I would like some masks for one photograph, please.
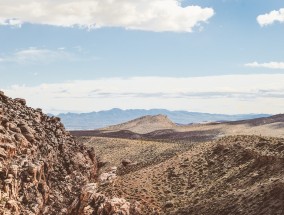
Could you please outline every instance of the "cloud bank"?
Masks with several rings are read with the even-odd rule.
[[[276,22],[284,23],[284,8],[282,8],[278,10],[274,10],[268,13],[260,15],[257,18],[257,22],[258,22],[260,26],[264,26],[272,24]]]
[[[14,97],[22,97],[27,99],[29,105],[33,107],[41,107],[47,112],[57,113],[60,112],[88,112],[109,109],[116,107],[124,109],[139,108],[149,109],[152,108],[163,108],[173,110],[185,110],[202,112],[235,114],[238,113],[279,113],[284,111],[284,74],[270,74],[268,75],[236,75],[186,78],[162,77],[145,77],[121,78],[112,78],[84,81],[80,80],[54,84],[42,84],[38,86],[12,86],[7,89],[3,89],[7,95]]]
[[[39,24],[66,27],[72,27],[77,26],[85,28],[118,27],[122,27],[127,29],[131,29],[160,32],[164,31],[183,32],[191,32],[195,26],[199,26],[201,22],[207,22],[214,14],[213,8],[202,8],[199,6],[192,6],[182,7],[179,0],[102,0],[66,0],[62,1],[46,0],[37,1],[35,0],[1,0],[0,5],[0,25],[13,26],[20,26],[24,23]]]
[[[265,63],[251,62],[253,63],[249,63],[245,64],[246,67],[259,68],[277,69],[284,69],[284,62],[271,62]]]

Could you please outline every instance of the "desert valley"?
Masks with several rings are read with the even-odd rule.
[[[0,0],[0,215],[284,215],[284,17],[284,1],[277,0],[71,0]]]
[[[131,214],[232,214],[279,215],[284,213],[284,138],[284,115],[277,115],[269,117],[238,121],[184,125],[177,125],[164,115],[146,116],[117,125],[95,130],[67,132],[58,117],[49,117],[40,110],[27,107],[24,99],[11,99],[0,92],[1,106],[1,132],[0,136],[1,162],[1,197],[0,210],[1,214],[76,214],[80,215]]]

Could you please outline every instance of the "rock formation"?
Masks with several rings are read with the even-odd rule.
[[[41,109],[33,109],[26,106],[26,101],[20,98],[12,99],[6,96],[0,90],[0,215],[17,215],[21,214],[26,215],[54,215],[112,215],[116,214],[127,215],[140,215],[138,202],[131,204],[124,199],[113,196],[106,196],[98,192],[99,187],[109,183],[113,183],[116,177],[116,168],[111,168],[109,173],[103,173],[98,177],[98,164],[94,149],[75,142],[71,134],[65,130],[63,125],[58,117],[50,117],[42,113]]]
[[[5,96],[3,92],[0,92],[0,214],[65,214],[69,211],[67,209],[80,194],[82,186],[94,180],[97,172],[96,158],[92,149],[88,149],[82,145],[75,142],[69,132],[65,131],[64,127],[59,118],[46,116],[40,109],[35,110],[26,106],[26,101],[23,99],[12,99]]]
[[[141,213],[140,208],[140,204],[137,202],[131,204],[122,198],[109,198],[102,194],[97,192],[97,184],[95,183],[85,185],[82,189],[80,197],[75,201],[73,203],[68,212],[68,214],[81,215],[140,215]]]

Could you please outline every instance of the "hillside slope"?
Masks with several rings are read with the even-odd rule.
[[[129,201],[138,201],[144,206],[142,214],[153,214],[210,215],[214,214],[223,215],[280,215],[284,213],[284,139],[274,138],[266,138],[255,136],[233,136],[226,137],[214,142],[196,144],[189,151],[177,155],[166,161],[120,176],[114,183],[108,186],[102,187],[100,191],[108,195],[113,195],[125,198]]]
[[[143,134],[151,132],[158,130],[168,129],[172,129],[176,128],[176,124],[171,121],[166,115],[156,115],[152,116],[148,115],[149,116],[144,116],[124,123],[112,126],[107,127],[99,130],[105,132],[111,131],[112,132],[118,131],[125,130],[140,134]]]

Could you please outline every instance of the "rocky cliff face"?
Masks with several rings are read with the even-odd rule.
[[[11,99],[5,96],[3,92],[0,92],[0,214],[65,214],[69,213],[68,206],[76,204],[76,200],[81,194],[81,189],[95,179],[97,168],[95,155],[93,149],[88,149],[81,145],[75,142],[69,132],[66,132],[59,118],[46,116],[40,109],[35,110],[26,106],[24,99]]]

